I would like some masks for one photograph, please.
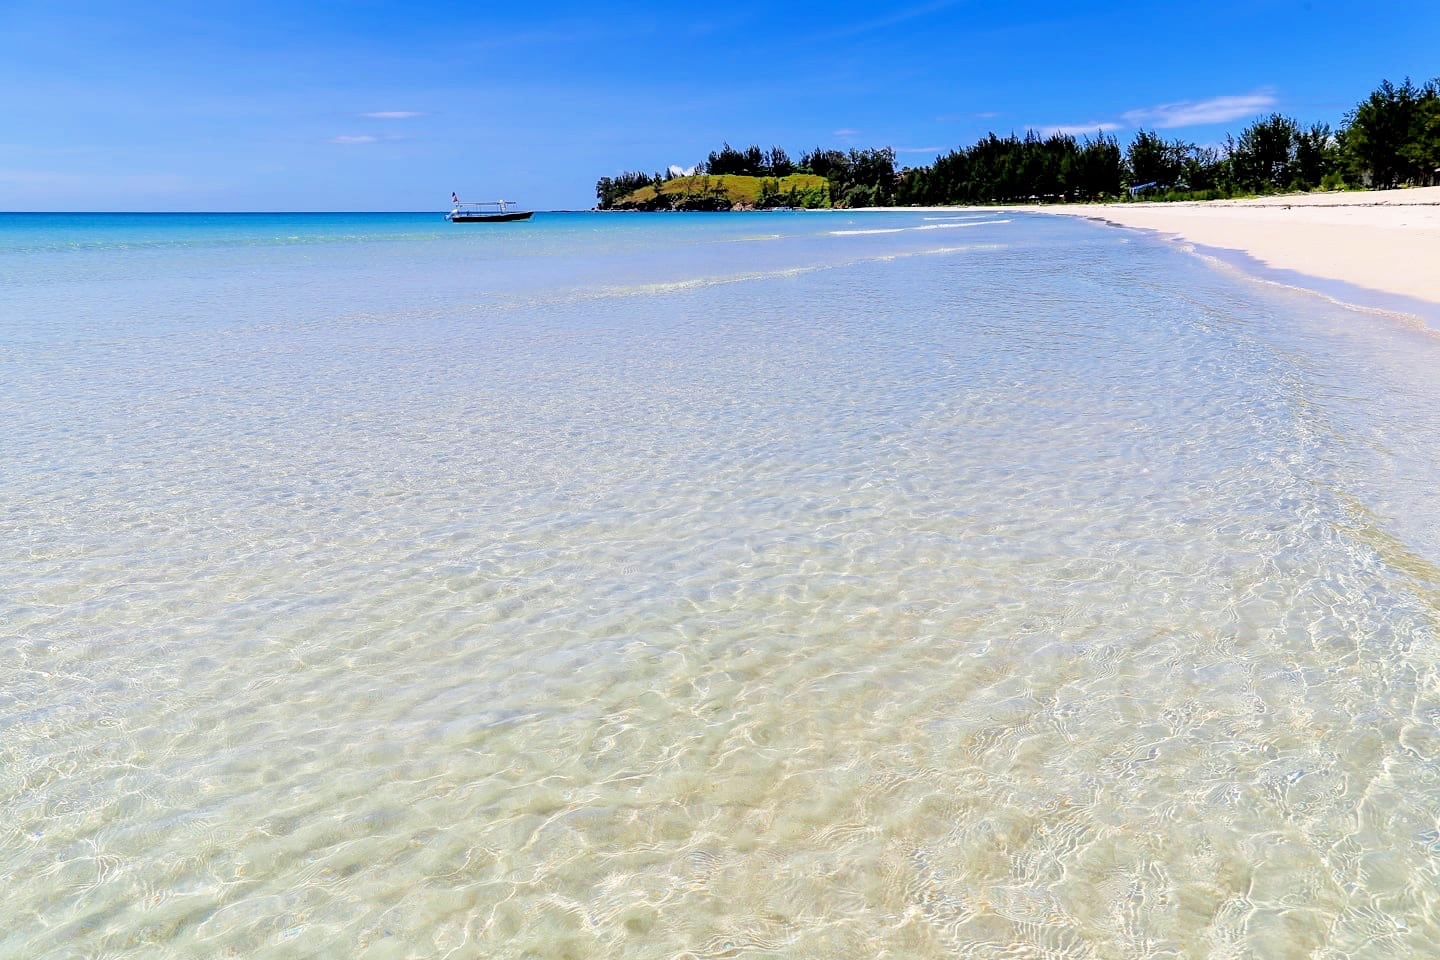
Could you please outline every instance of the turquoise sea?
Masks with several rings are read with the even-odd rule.
[[[436,214],[0,215],[0,958],[1359,958],[1440,956],[1440,334],[1422,323],[1257,279],[1164,240],[1083,221],[1019,214],[911,212],[696,215],[540,214],[527,225],[449,225]]]

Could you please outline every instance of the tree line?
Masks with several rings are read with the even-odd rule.
[[[815,148],[794,161],[781,147],[735,149],[727,143],[696,166],[697,175],[766,177],[756,207],[823,206],[845,207],[1083,201],[1137,197],[1147,199],[1206,199],[1317,189],[1382,188],[1440,183],[1440,78],[1418,86],[1407,79],[1397,85],[1385,80],[1345,115],[1338,130],[1325,123],[1305,124],[1276,112],[1257,119],[1216,146],[1203,146],[1141,128],[1123,150],[1117,138],[1103,131],[1079,138],[1065,133],[989,136],[939,156],[927,166],[896,170],[894,151],[888,148],[844,151]],[[672,180],[675,174],[628,172],[600,179],[596,187],[599,209],[608,209],[639,188]],[[786,193],[778,189],[778,180],[796,172],[825,177],[828,189]]]

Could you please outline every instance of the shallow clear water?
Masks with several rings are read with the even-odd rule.
[[[920,214],[699,216],[552,215],[505,228],[449,226],[432,216],[0,217],[0,911],[1,957],[1378,957],[1440,954],[1440,502],[1433,465],[1440,434],[1440,338],[1420,327],[1253,282],[1137,233],[1037,217]]]

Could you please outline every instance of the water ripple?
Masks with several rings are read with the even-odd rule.
[[[1407,328],[1365,325],[1280,290],[1249,287],[1160,243],[1120,243],[1110,230],[1016,219],[1001,245],[934,250],[908,233],[841,240],[822,265],[772,261],[774,244],[725,244],[727,260],[679,278],[634,272],[593,296],[523,284],[483,303],[437,303],[394,264],[353,252],[349,293],[266,294],[281,274],[258,252],[222,285],[245,322],[185,327],[170,316],[132,336],[41,312],[6,345],[15,374],[0,401],[15,454],[1,475],[0,869],[9,880],[0,956],[860,956],[1086,957],[1426,955],[1437,936],[1440,722],[1435,633],[1440,611],[1440,516],[1427,465],[1437,437],[1433,345]],[[166,309],[192,291],[182,266],[119,310]],[[369,294],[359,280],[377,271],[399,279]]]

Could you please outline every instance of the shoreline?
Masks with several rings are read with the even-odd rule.
[[[1089,218],[1125,228],[1143,230],[1195,246],[1200,253],[1263,279],[1306,290],[1363,307],[1416,315],[1431,327],[1440,327],[1440,187],[1379,191],[1301,194],[1228,201],[1011,206],[1000,208],[966,208]]]
[[[1362,309],[1409,315],[1440,332],[1440,190],[1439,186],[1378,191],[1289,194],[1239,200],[1071,204],[863,208],[851,211],[1017,213],[1078,217],[1145,232],[1194,247],[1195,252],[1258,279],[1300,289]]]

